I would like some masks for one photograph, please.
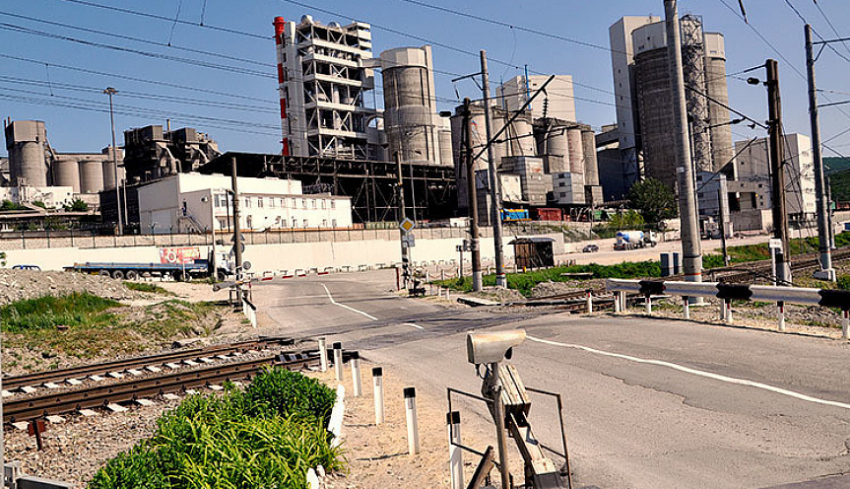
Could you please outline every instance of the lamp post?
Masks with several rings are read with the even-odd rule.
[[[118,174],[117,152],[114,120],[113,97],[118,91],[112,87],[108,87],[102,92],[108,95],[109,99],[111,128],[112,144],[112,152],[115,180],[116,202],[116,212],[118,216],[118,231],[119,235],[123,235],[123,221],[121,208],[120,189]]]

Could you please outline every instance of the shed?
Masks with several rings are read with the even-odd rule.
[[[554,239],[546,237],[518,237],[509,243],[513,245],[516,264],[518,268],[530,269],[554,266],[554,258],[553,247]]]

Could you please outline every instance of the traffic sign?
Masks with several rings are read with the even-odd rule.
[[[769,248],[781,250],[782,248],[782,240],[773,238],[775,239],[769,239]]]
[[[405,218],[404,220],[400,222],[399,227],[400,229],[406,233],[408,233],[416,226],[415,222],[414,222],[408,218]]]
[[[415,236],[412,234],[407,234],[402,237],[402,245],[407,248],[410,248],[415,247]]]

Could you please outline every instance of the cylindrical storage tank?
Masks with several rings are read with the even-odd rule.
[[[599,185],[599,175],[598,164],[595,140],[595,133],[591,130],[583,130],[581,134],[582,138],[584,157],[584,177],[585,185]]]
[[[39,142],[23,142],[17,144],[16,159],[16,174],[19,184],[24,184],[28,186],[41,187],[47,186],[47,168],[43,144]]]
[[[385,130],[388,136],[391,155],[400,150],[403,162],[412,162],[436,164],[440,157],[438,150],[434,87],[430,47],[426,46],[421,48],[400,48],[382,52],[381,56],[384,96],[384,112]]]
[[[53,181],[55,186],[72,187],[74,193],[80,193],[80,176],[78,166],[78,162],[74,159],[58,159],[53,162]]]
[[[581,128],[572,128],[567,130],[567,137],[569,149],[569,161],[570,173],[584,175],[584,151]]]
[[[113,160],[108,159],[103,161],[102,165],[103,179],[103,190],[110,190],[114,189],[116,184],[115,167]]]
[[[452,132],[450,128],[444,128],[439,131],[440,157],[440,165],[449,167],[453,166],[453,155]]]
[[[472,130],[472,135],[473,157],[483,149],[487,142],[485,112],[482,106],[472,106],[472,114],[471,118]],[[488,170],[489,166],[488,153],[485,151],[475,162],[474,167],[476,171],[481,170]]]
[[[730,120],[730,114],[727,108],[729,104],[726,70],[725,42],[722,34],[716,33],[705,33],[705,49],[706,53],[705,64],[705,74],[707,90],[709,98],[708,104],[710,123],[709,122],[714,171],[718,171],[726,164],[732,161],[736,152],[732,141],[732,126],[728,124]]]
[[[670,73],[666,48],[661,48],[638,53],[635,58],[635,79],[642,146],[643,146],[645,176],[660,180],[671,190],[677,189],[677,174],[675,168],[676,155],[674,141],[670,136],[674,126],[674,114],[670,80]]]
[[[79,162],[80,180],[80,189],[82,193],[96,193],[104,189],[103,172],[103,164],[101,160],[83,160]]]
[[[536,153],[535,142],[533,135],[533,130],[530,116],[521,115],[512,122],[511,127],[511,141],[510,141],[512,156],[535,156]]]
[[[504,126],[506,121],[505,116],[505,112],[502,110],[497,108],[493,110],[493,117],[491,121],[492,125],[492,135],[495,136],[498,131]],[[507,142],[499,142],[493,145],[494,158],[500,165],[502,157],[510,156],[509,151],[509,146]],[[507,133],[503,132],[497,139],[503,141],[507,138]]]

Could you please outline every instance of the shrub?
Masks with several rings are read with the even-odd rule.
[[[245,391],[246,398],[251,407],[251,413],[256,416],[280,416],[287,417],[291,416],[309,422],[322,421],[323,426],[327,424],[336,398],[335,392],[329,389],[317,380],[285,369],[267,369],[263,374],[257,377]]]
[[[839,289],[846,290],[850,290],[850,275],[842,275],[837,278],[837,288]]]
[[[0,319],[2,323],[2,331],[17,332],[34,329],[54,328],[58,325],[75,326],[96,324],[106,322],[112,319],[113,315],[103,312],[110,308],[122,306],[119,302],[110,299],[106,299],[84,292],[74,292],[67,295],[57,297],[53,296],[45,296],[40,298],[23,300],[12,303],[0,308]]]

